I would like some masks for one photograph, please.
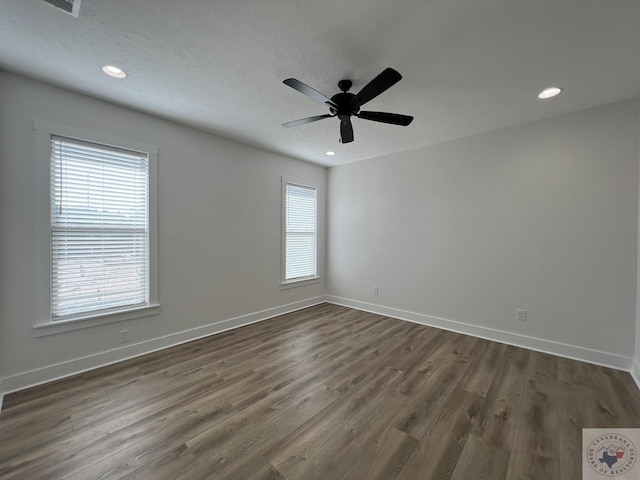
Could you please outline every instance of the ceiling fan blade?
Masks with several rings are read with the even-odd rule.
[[[333,102],[327,97],[314,89],[294,78],[290,78],[283,81],[283,83],[300,92],[312,99],[317,101],[321,103],[327,104],[337,109],[337,105]]]
[[[324,115],[320,115],[301,119],[281,124],[284,127],[291,128],[310,123],[327,118],[335,116],[330,114],[326,114]]]
[[[412,121],[414,117],[412,116],[384,112],[364,111],[360,111],[357,116],[362,119],[385,123],[404,126],[408,126]]]
[[[351,104],[352,108],[357,108],[376,97],[398,82],[402,77],[397,71],[391,68],[387,68],[361,89],[360,92],[353,97]]]
[[[341,115],[340,118],[341,122],[340,127],[341,141],[343,144],[353,142],[354,139],[352,123],[349,115]]]

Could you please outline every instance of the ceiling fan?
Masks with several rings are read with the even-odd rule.
[[[314,89],[294,78],[285,79],[283,83],[313,99],[329,106],[330,113],[301,119],[281,124],[285,127],[289,128],[337,116],[340,120],[341,143],[353,142],[354,138],[351,116],[355,116],[362,119],[404,126],[408,126],[413,120],[412,116],[384,112],[366,111],[361,111],[360,107],[376,97],[398,82],[402,77],[397,71],[391,68],[387,68],[361,89],[357,94],[349,93],[352,84],[351,80],[345,79],[338,81],[338,87],[342,92],[329,98]]]

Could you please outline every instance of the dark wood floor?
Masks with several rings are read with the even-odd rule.
[[[568,480],[581,478],[581,428],[586,427],[640,427],[640,396],[630,374],[332,305],[325,304],[7,396],[0,420],[0,479],[145,479],[334,480],[359,479],[442,480],[505,479]]]

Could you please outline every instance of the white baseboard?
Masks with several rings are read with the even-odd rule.
[[[253,313],[202,326],[115,349],[102,352],[25,372],[0,379],[0,411],[2,407],[2,400],[4,395],[21,390],[122,361],[219,333],[268,319],[325,302],[325,296],[316,297]]]
[[[625,371],[631,371],[632,358],[591,349],[508,332],[437,317],[339,297],[327,295],[326,302],[395,318],[481,338],[506,344],[577,360]],[[640,374],[640,363],[637,370]]]
[[[631,371],[631,375],[639,389],[640,389],[640,363],[638,360],[638,358],[634,358],[633,361]]]
[[[0,412],[4,395],[14,392],[129,359],[250,324],[266,320],[281,315],[326,302],[442,329],[577,360],[631,372],[632,377],[640,389],[640,364],[638,360],[614,354],[508,332],[384,306],[328,295],[313,298],[249,314],[115,349],[25,372],[0,379]]]

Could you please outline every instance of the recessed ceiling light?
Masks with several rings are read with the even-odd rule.
[[[336,153],[333,151],[327,151],[326,154],[328,156],[334,156]]]
[[[538,98],[541,99],[545,99],[553,97],[557,95],[562,92],[562,88],[556,87],[548,87],[538,94]]]
[[[120,68],[116,66],[110,65],[105,65],[103,66],[102,67],[102,71],[107,75],[111,77],[119,79],[123,79],[127,77],[127,75],[125,71]]]

